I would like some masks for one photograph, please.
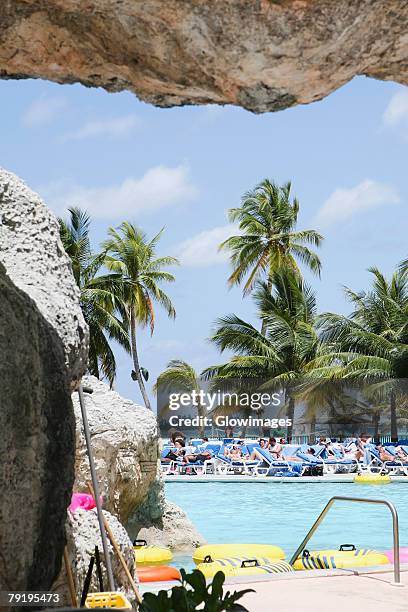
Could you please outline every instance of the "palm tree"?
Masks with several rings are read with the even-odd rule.
[[[81,280],[82,274],[87,268],[92,258],[91,248],[89,235],[90,227],[90,217],[88,213],[77,207],[68,208],[70,218],[68,222],[61,218],[58,219],[61,239],[65,250],[70,258],[74,277],[78,286],[81,286]]]
[[[266,179],[242,197],[241,207],[229,209],[228,216],[231,223],[237,222],[241,234],[230,237],[220,245],[219,249],[230,251],[230,259],[233,269],[228,281],[231,286],[239,284],[247,277],[243,291],[244,295],[250,294],[257,280],[266,280],[269,292],[271,292],[274,273],[285,266],[299,274],[298,261],[304,264],[313,272],[320,275],[321,263],[316,253],[310,249],[308,245],[319,247],[324,237],[314,230],[295,231],[299,210],[299,202],[295,197],[291,202],[291,182],[280,186]]]
[[[157,381],[154,386],[154,393],[164,393],[165,397],[168,397],[170,393],[180,393],[185,392],[190,394],[193,392],[200,393],[201,389],[201,384],[200,377],[193,366],[182,360],[174,359],[169,362],[165,370],[158,376]],[[198,400],[197,411],[199,417],[204,417],[206,413],[204,405]],[[159,417],[163,417],[169,410],[169,402],[165,402],[160,411]],[[199,428],[200,435],[204,435],[204,428],[201,424]]]
[[[103,263],[103,257],[92,255],[89,233],[90,229],[90,216],[79,208],[69,208],[70,218],[68,222],[63,219],[59,219],[61,241],[71,260],[74,277],[80,290],[80,301],[85,320],[89,328],[89,344],[88,367],[89,372],[98,378],[106,377],[112,388],[116,375],[116,360],[110,344],[111,339],[117,341],[126,351],[130,352],[129,338],[126,326],[115,314],[120,300],[120,286],[102,275],[98,275]]]
[[[129,324],[131,344],[131,351],[134,369],[132,374],[137,380],[146,407],[152,409],[146,390],[140,365],[137,344],[137,328],[149,325],[152,334],[154,330],[155,320],[154,301],[163,307],[169,317],[174,319],[176,315],[172,302],[160,287],[162,282],[173,282],[176,278],[170,273],[162,269],[166,266],[179,264],[176,258],[167,256],[163,257],[156,257],[156,250],[157,244],[162,234],[163,229],[149,241],[141,230],[129,222],[123,222],[118,229],[109,228],[108,232],[109,238],[102,244],[105,254],[104,263],[110,272],[108,278],[110,282],[121,284],[122,303],[119,308],[122,316]]]
[[[321,366],[325,376],[361,381],[369,385],[364,392],[381,403],[387,398],[390,406],[390,416],[391,436],[394,441],[398,439],[397,414],[396,402],[401,381],[408,376],[408,276],[400,270],[394,273],[389,282],[377,268],[369,268],[374,277],[372,287],[369,291],[356,293],[346,287],[346,295],[355,308],[349,317],[331,313],[324,313],[319,319],[322,340],[328,345],[327,355],[321,355],[314,365]]]
[[[287,404],[287,417],[293,421],[295,408],[296,391],[300,380],[308,370],[308,365],[319,353],[319,338],[315,328],[316,310],[316,301],[314,292],[294,271],[282,268],[272,275],[272,294],[268,284],[260,283],[254,296],[263,325],[264,332],[260,332],[252,325],[233,314],[218,320],[211,339],[222,352],[227,349],[236,354],[227,363],[209,368],[204,372],[205,376],[218,380],[257,379],[263,382],[262,388],[285,389]],[[288,427],[288,437],[291,437],[292,427]]]

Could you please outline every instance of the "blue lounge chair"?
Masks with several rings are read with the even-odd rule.
[[[261,463],[253,468],[253,473],[257,476],[274,476],[284,472],[301,475],[304,473],[305,467],[302,462],[296,462],[286,461],[283,459],[277,459],[267,450],[258,446],[255,446],[254,450]]]
[[[195,454],[199,454],[205,451],[211,453],[211,458],[206,460],[202,460],[189,463],[183,463],[181,467],[179,467],[179,473],[182,474],[189,472],[198,475],[203,475],[215,471],[216,459],[223,445],[222,442],[209,442],[197,447]]]
[[[254,461],[242,458],[243,459],[232,459],[224,454],[224,449],[232,447],[232,444],[227,444],[218,452],[216,459],[216,470],[218,474],[225,475],[229,473],[234,474],[246,474],[244,475],[252,474],[253,469],[260,463],[260,459]],[[239,445],[242,449],[243,455],[248,455],[253,451],[245,445]]]
[[[311,446],[315,451],[315,457],[323,461],[323,470],[325,474],[344,473],[349,473],[357,471],[358,467],[358,462],[354,459],[348,459],[344,458],[340,450],[335,447],[331,447],[335,456],[329,455],[326,446],[317,444]]]
[[[392,461],[384,461],[381,459],[378,451],[374,444],[366,445],[367,460],[366,458],[363,471],[368,471],[374,473],[385,473],[395,475],[402,472],[404,475],[408,475],[408,465],[403,463],[401,460],[396,458]],[[389,451],[391,455],[393,452]]]

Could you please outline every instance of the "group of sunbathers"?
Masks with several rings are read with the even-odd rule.
[[[232,460],[255,460],[259,458],[259,455],[255,449],[251,454],[243,452],[244,441],[238,441],[238,442],[230,445],[226,445],[224,449],[224,455],[228,457]],[[262,438],[257,441],[260,448],[268,451],[275,459],[280,459],[282,455],[282,448],[286,441],[281,437],[279,441],[272,437],[267,439]]]
[[[186,464],[206,461],[211,459],[212,455],[211,451],[205,449],[205,445],[210,441],[206,437],[202,438],[202,445],[199,447],[186,445],[186,439],[179,434],[172,437],[171,442],[172,443],[166,456],[161,459],[165,462],[180,461]]]
[[[393,454],[380,443],[373,445],[372,437],[362,433],[356,438],[347,443],[333,442],[330,438],[322,436],[316,440],[316,444],[325,448],[325,459],[342,459],[369,462],[371,449],[374,445],[382,462],[388,462],[397,461],[408,465],[408,455],[401,446],[395,446]],[[248,452],[244,440],[234,440],[228,443],[224,443],[223,454],[232,461],[256,461],[262,459],[262,455],[260,451],[265,450],[276,460],[282,459],[286,462],[302,462],[303,458],[296,453],[290,454],[291,447],[287,447],[289,452],[283,452],[287,441],[283,438],[269,437],[271,438],[260,438],[252,452]],[[207,437],[203,437],[200,444],[187,444],[185,436],[181,432],[177,432],[171,438],[170,445],[166,453],[162,458],[162,462],[179,462],[186,464],[202,463],[212,459],[213,453],[211,449],[207,448],[209,441]],[[305,453],[313,456],[317,453],[313,447],[308,447]]]

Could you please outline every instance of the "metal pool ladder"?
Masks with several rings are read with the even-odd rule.
[[[340,501],[353,502],[380,505],[385,505],[390,511],[392,516],[393,532],[394,569],[394,579],[393,586],[405,586],[401,583],[400,568],[399,543],[399,529],[398,514],[394,504],[386,500],[380,499],[370,499],[354,497],[340,496],[333,496],[328,502],[320,514],[303,540],[290,560],[290,565],[293,565],[306,546],[310,539],[322,522],[328,512],[335,502]]]

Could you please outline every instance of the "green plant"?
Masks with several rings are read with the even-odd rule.
[[[228,611],[235,612],[244,611],[247,609],[236,602],[247,593],[254,592],[253,589],[233,592],[232,594],[228,591],[224,594],[223,587],[225,579],[224,573],[220,571],[216,573],[213,579],[212,584],[207,586],[204,575],[198,570],[194,570],[189,575],[181,568],[181,586],[173,587],[170,592],[163,590],[157,594],[149,593],[145,593],[141,604],[139,608],[139,612],[190,612],[198,610],[205,612],[217,612]]]

